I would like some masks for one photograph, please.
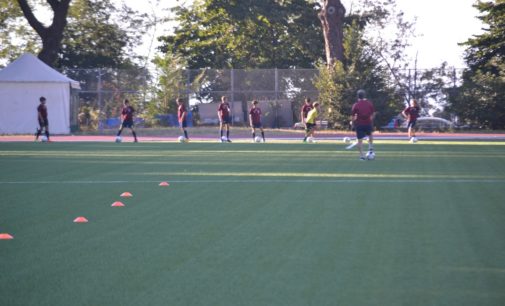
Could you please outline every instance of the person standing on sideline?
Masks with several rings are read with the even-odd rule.
[[[314,137],[314,135],[316,127],[316,121],[319,114],[319,104],[320,103],[316,102],[312,105],[312,109],[308,112],[306,119],[305,126],[306,124],[305,131],[305,136],[302,142],[306,142],[308,137]]]
[[[178,106],[178,118],[179,126],[181,130],[184,134],[185,139],[188,141],[189,139],[188,134],[186,129],[187,125],[187,111],[183,101],[181,98],[176,98],[176,102]]]
[[[37,108],[38,115],[38,119],[39,127],[35,135],[35,141],[37,141],[43,130],[44,130],[48,143],[49,141],[49,136],[50,138],[48,127],[49,126],[48,119],[48,113],[46,105],[46,98],[42,96],[39,99],[40,104]]]
[[[312,103],[310,98],[308,97],[306,97],[302,106],[300,115],[301,119],[301,123],[305,126],[306,129],[306,121],[309,111],[313,109]]]
[[[403,116],[407,118],[408,122],[407,124],[408,132],[408,136],[410,140],[412,143],[417,141],[416,136],[415,129],[417,118],[419,117],[420,109],[416,100],[414,99],[413,98],[411,105],[407,106],[402,113]]]
[[[134,138],[134,142],[138,142],[137,136],[135,131],[133,127],[133,115],[135,111],[135,110],[131,105],[130,107],[129,100],[124,98],[123,105],[121,112],[121,125],[119,130],[118,131],[116,136],[119,137],[121,134],[123,129],[126,128],[130,128],[132,132]]]
[[[261,132],[262,137],[262,141],[265,142],[265,138],[264,131],[262,127],[261,116],[261,110],[258,105],[260,103],[256,100],[252,101],[252,107],[249,112],[249,122],[252,130],[252,134],[253,142],[255,142],[256,135],[255,130],[256,132],[256,128],[259,128]]]
[[[228,98],[226,96],[222,96],[221,98],[221,102],[218,108],[218,116],[220,124],[220,141],[223,142],[232,142],[229,138],[230,131],[231,117],[230,115],[231,111],[230,106],[228,102]],[[223,139],[223,131],[224,133],[223,127],[226,126],[226,140]]]
[[[366,159],[363,153],[362,143],[365,136],[368,136],[369,140],[369,152],[373,152],[373,122],[375,115],[375,109],[372,102],[365,98],[366,92],[361,89],[357,91],[357,95],[358,101],[353,104],[351,112],[351,119],[356,130],[357,144],[361,161]]]

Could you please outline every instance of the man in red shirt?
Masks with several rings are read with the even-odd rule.
[[[258,105],[260,103],[256,100],[255,99],[252,103],[252,107],[249,112],[249,120],[252,131],[252,134],[253,142],[255,142],[256,134],[255,132],[256,128],[259,128],[261,132],[263,142],[265,142],[264,129],[263,131],[261,120],[261,110]]]
[[[117,140],[120,136],[122,132],[123,128],[130,128],[134,137],[134,142],[138,142],[137,136],[135,131],[133,127],[133,115],[135,111],[133,107],[129,105],[129,100],[124,98],[123,105],[121,112],[121,124],[120,128],[117,133]]]
[[[220,123],[220,141],[223,142],[232,142],[229,138],[230,131],[231,115],[230,117],[231,110],[226,96],[222,96],[221,98],[221,102],[218,108],[218,116]],[[223,135],[223,126],[226,126],[226,140],[224,140]]]
[[[40,97],[39,99],[40,103],[38,107],[37,106],[38,119],[39,127],[35,135],[36,142],[44,129],[45,134],[47,138],[47,141],[49,141],[48,118],[48,113],[47,108],[45,104],[46,102],[46,98],[44,97]]]
[[[405,109],[402,113],[403,116],[407,118],[408,122],[408,138],[409,136],[411,142],[415,142],[417,140],[415,136],[415,127],[418,116],[419,118],[420,108],[416,100],[412,99],[412,104],[405,108]]]
[[[187,115],[187,111],[185,106],[181,98],[178,98],[177,97],[176,102],[178,106],[178,120],[181,131],[183,131],[185,139],[188,140],[189,140],[188,134],[186,129],[187,125],[187,120],[186,122]]]
[[[357,145],[360,155],[361,161],[366,159],[363,153],[362,146],[363,138],[368,135],[369,139],[369,152],[373,152],[373,120],[375,116],[375,109],[371,101],[367,100],[365,97],[365,91],[361,89],[357,91],[358,100],[352,107],[352,115],[351,119],[356,130],[357,141]]]

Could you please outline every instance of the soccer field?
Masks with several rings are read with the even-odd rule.
[[[0,143],[0,233],[9,233],[14,239],[0,241],[0,305],[473,305],[505,305],[505,142],[421,142],[416,144],[394,141],[377,141],[375,161],[359,161],[356,150],[346,151],[343,143],[327,142],[314,144],[288,143],[241,143],[223,144],[215,142],[175,143]],[[88,223],[73,223],[78,216],[88,218]],[[125,207],[110,207],[116,200],[124,203]],[[119,197],[125,191],[132,193],[132,198]],[[157,185],[163,180],[171,184],[167,187]]]

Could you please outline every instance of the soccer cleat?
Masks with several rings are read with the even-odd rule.
[[[362,156],[359,158],[361,161],[365,161],[366,159],[366,158]]]
[[[229,139],[225,140],[230,143],[233,142]]]

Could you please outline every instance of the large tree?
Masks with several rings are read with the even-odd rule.
[[[323,56],[323,49],[320,44],[323,40],[321,27],[316,17],[318,4],[312,1],[300,0],[283,1],[279,0],[248,0],[240,1],[218,0],[196,0],[191,7],[178,7],[174,8],[177,24],[174,33],[160,38],[163,43],[161,51],[182,55],[188,62],[189,68],[286,68],[299,67],[310,68],[314,67],[317,60]]]
[[[343,32],[345,12],[346,11],[340,0],[323,0],[321,9],[318,15],[323,29],[324,37],[326,60],[328,66],[332,66],[337,61],[343,61],[344,57],[343,44]]]
[[[466,61],[469,67],[464,73],[463,83],[457,91],[453,90],[450,100],[448,110],[455,114],[463,122],[471,125],[495,129],[505,129],[505,11],[505,0],[496,0],[494,1],[479,1],[474,5],[481,13],[480,19],[487,26],[482,34],[475,36],[463,44],[468,47],[466,51]]]
[[[64,31],[67,24],[67,17],[69,6],[71,0],[46,0],[53,12],[53,18],[51,23],[49,26],[45,26],[42,22],[38,20],[34,14],[31,6],[29,5],[27,0],[17,0],[18,3],[25,17],[30,25],[40,37],[42,41],[42,48],[38,55],[38,56],[42,61],[51,66],[55,66],[61,47],[61,43],[63,39]]]

